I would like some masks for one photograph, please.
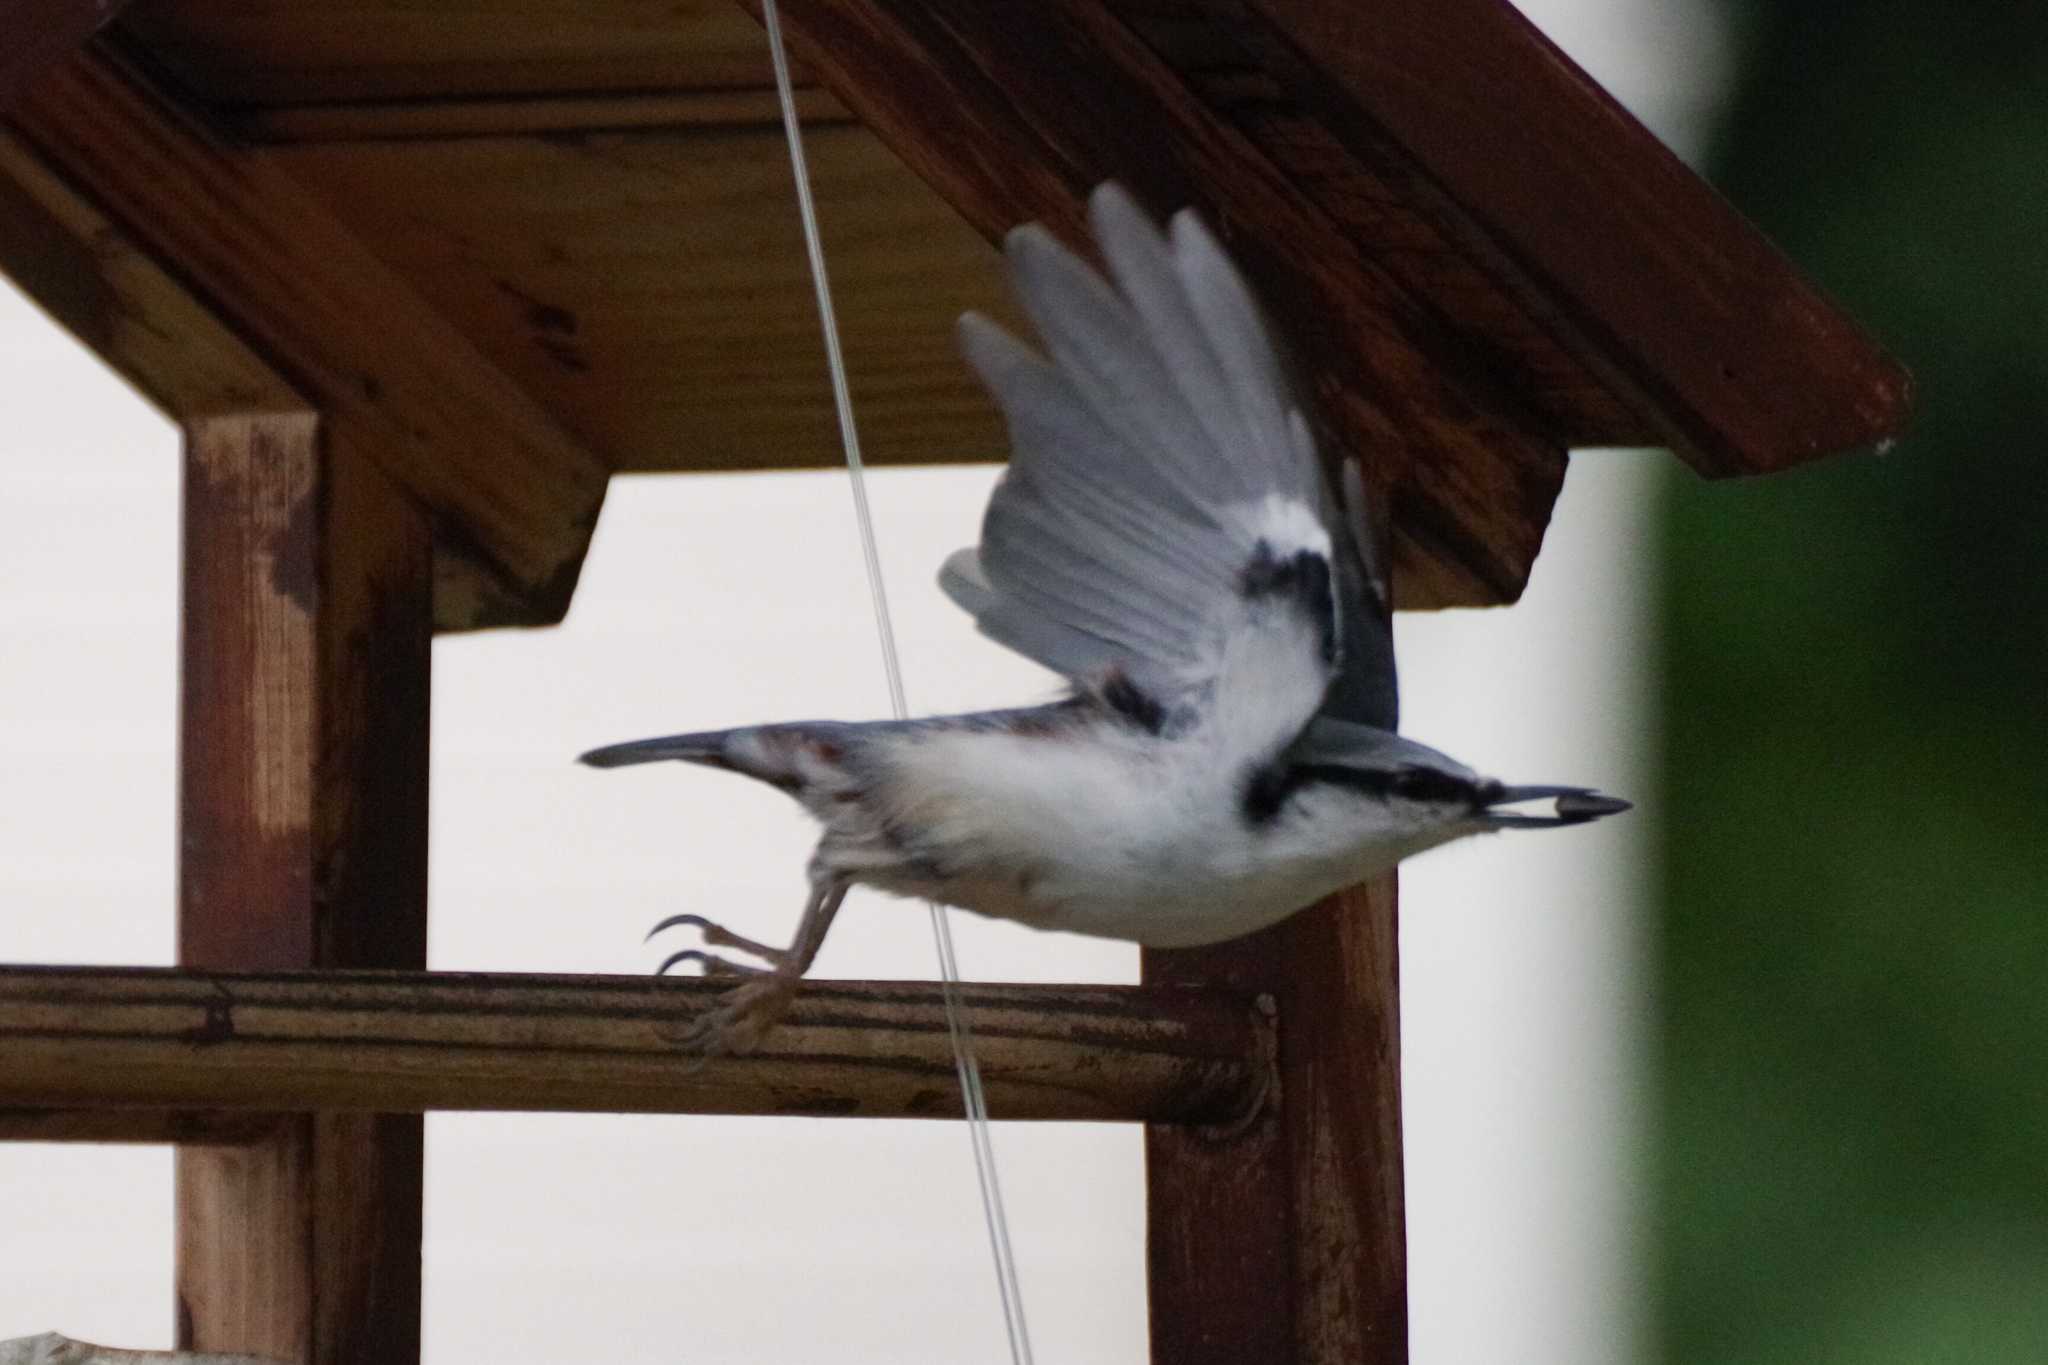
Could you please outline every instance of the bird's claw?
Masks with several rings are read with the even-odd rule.
[[[747,954],[779,967],[787,959],[787,951],[743,937],[700,915],[681,913],[666,917],[649,930],[644,941],[651,941],[655,936],[672,928],[684,927],[698,929],[705,945],[715,948],[726,948]],[[685,961],[695,961],[707,965],[713,961],[721,962],[743,973],[761,970],[731,962],[727,959],[691,950],[671,955],[657,972],[664,975],[670,967]]]
[[[748,977],[766,974],[766,969],[737,961],[699,949],[687,949],[670,954],[656,969],[656,976],[668,975],[675,967],[694,962],[701,968],[700,975],[707,978],[725,978]]]
[[[797,991],[797,979],[777,973],[757,972],[755,976],[721,995],[714,1005],[697,1016],[677,1040],[682,1047],[706,1057],[741,1054],[751,1051],[788,1008]]]
[[[709,947],[726,948],[758,958],[772,967],[755,966],[703,948],[689,948],[672,953],[656,968],[656,976],[666,975],[678,967],[695,964],[704,978],[737,981],[676,1036],[678,1045],[705,1058],[749,1052],[787,1009],[797,990],[798,975],[788,970],[789,952],[745,938],[701,916],[685,913],[666,917],[649,931],[648,938],[673,928],[694,928]]]

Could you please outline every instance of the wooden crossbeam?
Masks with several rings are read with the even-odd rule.
[[[38,1106],[0,1107],[0,1142],[64,1142],[222,1146],[254,1145],[275,1139],[284,1121],[279,1116],[247,1111],[172,1109],[82,1109]]]
[[[0,1134],[8,1111],[314,1110],[336,1115],[452,1109],[948,1118],[962,1116],[952,1045],[935,983],[808,982],[788,1019],[747,1056],[700,1059],[677,1045],[684,1028],[727,986],[704,979],[413,973],[251,973],[20,967],[0,969]],[[1223,990],[975,984],[962,991],[994,1117],[1230,1126],[1269,1097],[1271,1024],[1249,997]]]

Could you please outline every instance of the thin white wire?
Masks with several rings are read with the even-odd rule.
[[[862,542],[867,577],[893,711],[898,720],[909,718],[907,702],[864,478],[864,470],[820,236],[776,0],[763,0],[762,15],[769,42],[781,111],[830,373],[835,405]],[[991,1139],[983,1084],[974,1053],[972,1036],[959,999],[960,978],[946,911],[936,903],[928,905],[941,972],[943,1002],[954,1049],[1013,1365],[1033,1365],[1028,1330]]]

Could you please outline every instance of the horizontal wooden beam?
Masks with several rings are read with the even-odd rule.
[[[780,109],[774,89],[744,88],[636,94],[446,98],[270,106],[230,111],[225,116],[236,136],[253,143],[302,143],[431,140],[662,129],[779,127]],[[794,91],[798,112],[806,128],[853,121],[845,107],[822,89],[807,87]]]
[[[702,1059],[676,1041],[725,985],[700,979],[419,973],[235,973],[164,969],[0,968],[0,1108],[407,1112],[448,1109],[951,1118],[961,1113],[950,1037],[936,983],[811,982],[787,1019],[748,1056]],[[1252,1113],[1267,1091],[1268,1028],[1248,997],[1206,989],[972,984],[962,990],[993,1117],[1218,1124]]]
[[[255,1145],[275,1138],[287,1120],[273,1114],[239,1110],[101,1109],[42,1107],[0,1107],[0,1142],[70,1142],[130,1144],[167,1144],[214,1147]]]
[[[119,27],[185,88],[211,107],[237,107],[532,94],[617,94],[688,89],[758,88],[773,84],[769,58],[760,31],[736,6],[714,0],[650,3],[646,0],[546,0],[539,4],[395,3],[391,0],[323,0],[318,6],[253,4],[246,0],[179,0],[132,7]],[[800,86],[808,79],[800,67],[794,74]]]

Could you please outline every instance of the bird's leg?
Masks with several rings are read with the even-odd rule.
[[[698,1017],[681,1038],[684,1045],[709,1056],[749,1051],[788,1008],[803,975],[813,962],[849,887],[844,881],[816,880],[790,947],[773,951],[711,926],[698,924],[710,943],[714,929],[727,941],[721,945],[741,948],[773,963],[772,970],[744,969],[707,954],[698,955],[710,975],[713,961],[730,970],[749,972],[749,978],[721,996],[714,1006]]]

